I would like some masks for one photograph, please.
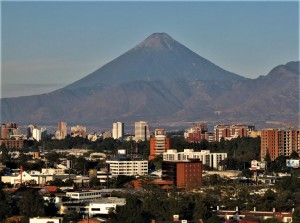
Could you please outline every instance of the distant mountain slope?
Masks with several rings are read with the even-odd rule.
[[[84,87],[93,87],[113,84],[124,83],[139,80],[149,81],[178,79],[193,80],[241,80],[245,78],[236,74],[226,71],[200,56],[173,39],[168,35],[164,33],[154,33],[147,38],[135,47],[102,67],[89,75],[66,87],[68,89],[72,89]]]
[[[145,120],[157,122],[170,122],[204,120],[211,122],[226,123],[243,122],[262,125],[267,122],[279,121],[288,126],[299,124],[299,62],[292,62],[275,67],[269,74],[253,80],[244,78],[238,75],[226,71],[194,53],[165,34],[153,34],[134,48],[86,77],[66,87],[47,94],[14,98],[7,98],[1,99],[1,116],[2,122],[14,121],[20,123],[54,124],[62,119],[70,124],[81,124],[101,126],[105,123],[111,123],[115,121],[133,122],[139,120]]]

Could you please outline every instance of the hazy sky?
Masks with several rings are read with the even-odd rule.
[[[206,59],[227,70],[253,79],[260,75],[265,75],[275,66],[299,59],[299,5],[298,1],[288,2],[241,2],[237,1],[229,2],[171,2],[101,2],[97,1],[87,2],[2,2],[1,7],[2,67],[1,80],[2,97],[10,97],[43,93],[57,89],[73,82],[87,75],[111,60],[126,52],[154,32],[166,32],[175,39]]]

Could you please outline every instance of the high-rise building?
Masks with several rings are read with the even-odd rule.
[[[255,126],[245,125],[216,125],[214,128],[215,141],[221,141],[219,140],[223,137],[225,140],[229,140],[233,138],[241,137],[245,137],[249,136],[250,132],[254,130],[255,128]]]
[[[261,130],[261,148],[260,146],[261,154],[261,160],[264,161],[268,152],[272,161],[276,159],[277,157],[282,155],[286,156],[290,156],[293,151],[296,151],[300,156],[300,130],[289,130],[269,129],[264,129],[266,130]]]
[[[28,125],[26,131],[26,137],[28,138],[33,137],[33,131],[36,127],[37,129],[37,126],[30,124],[32,125]]]
[[[169,148],[170,150],[170,138],[166,137],[166,131],[163,129],[156,129],[154,132],[155,134],[153,138],[150,138],[150,153],[149,160],[151,160],[155,158],[155,156],[162,154],[168,150]]]
[[[65,122],[58,122],[58,128],[56,132],[55,133],[55,138],[58,139],[62,139],[66,138],[67,134],[67,123]]]
[[[86,136],[86,128],[87,127],[78,125],[76,126],[71,127],[71,137],[78,137],[85,138]]]
[[[150,139],[150,132],[148,123],[144,121],[138,121],[140,122],[135,122],[135,141],[145,141]]]
[[[43,139],[47,137],[47,128],[43,127],[41,129],[41,138]]]
[[[40,141],[42,137],[41,130],[37,128],[34,128],[32,132],[32,136],[36,141]]]
[[[117,139],[122,141],[124,136],[124,123],[120,122],[115,122],[117,123],[113,123],[112,136],[115,139]]]

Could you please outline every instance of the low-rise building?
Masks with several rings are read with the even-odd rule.
[[[24,143],[23,139],[17,139],[19,140],[13,139],[2,139],[1,141],[0,139],[0,144],[1,146],[3,142],[4,144],[7,147],[5,148],[11,149],[15,148],[18,149],[22,149],[24,147]]]
[[[251,221],[252,222],[260,222],[260,220],[272,219],[274,218],[280,221],[281,222],[292,222],[292,212],[277,212],[274,208],[273,211],[257,211],[254,207],[254,211],[239,211],[237,206],[237,210],[217,210],[216,213],[219,217],[225,218],[225,222],[246,222],[244,223],[250,222],[245,220],[251,217]]]
[[[70,192],[66,192],[66,197],[68,197],[75,200],[90,200],[99,198],[103,197],[101,195],[101,191],[99,190],[91,190],[89,191],[84,191]]]
[[[108,167],[108,172],[111,173],[112,176],[124,175],[131,176],[138,176],[147,175],[148,173],[148,161],[146,160],[107,160],[106,163]]]
[[[110,210],[115,210],[117,206],[122,206],[126,204],[126,199],[124,198],[110,197],[99,197],[97,198],[92,199],[94,200],[88,199],[80,201],[82,202],[63,203],[59,211],[60,214],[66,214],[74,211],[81,214],[88,214],[90,218],[96,215],[108,215]]]
[[[9,183],[14,185],[24,183],[32,183],[40,185],[45,185],[48,181],[52,181],[55,179],[60,179],[65,180],[70,179],[74,179],[77,177],[73,174],[51,174],[41,173],[38,171],[29,172],[23,171],[18,172],[20,173],[15,173],[10,175],[2,176],[1,181],[4,183]]]
[[[63,219],[63,217],[33,217],[35,218],[30,218],[29,221],[29,223],[62,223]]]

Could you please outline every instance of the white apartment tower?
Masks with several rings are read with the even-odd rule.
[[[123,140],[124,134],[124,123],[120,122],[115,122],[117,123],[113,123],[112,136],[114,139]]]
[[[135,141],[145,141],[150,139],[150,132],[148,123],[144,121],[138,121],[140,122],[135,122]]]
[[[42,134],[40,129],[36,128],[34,128],[32,132],[32,136],[36,141],[40,141],[41,139]]]

